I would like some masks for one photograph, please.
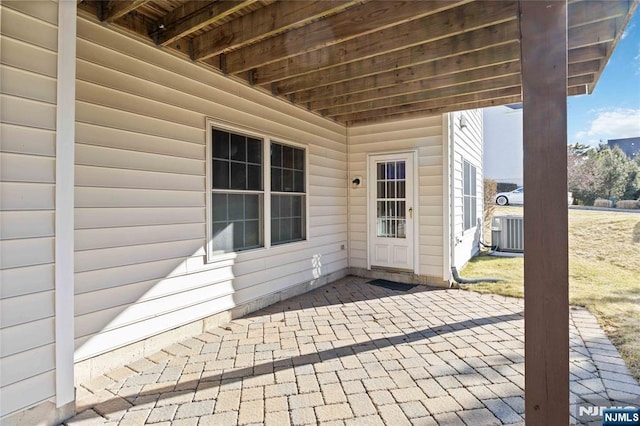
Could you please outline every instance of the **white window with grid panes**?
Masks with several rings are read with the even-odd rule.
[[[268,137],[221,128],[208,121],[207,170],[207,209],[208,257],[286,244],[306,240],[306,150],[301,146],[273,141]]]
[[[270,151],[271,169],[271,244],[275,245],[304,240],[305,236],[305,206],[306,202],[305,185],[305,153],[304,149],[276,142],[271,142]]]
[[[477,218],[477,185],[476,181],[477,171],[475,166],[465,160],[463,163],[463,214],[464,218],[463,222],[465,231],[476,226]]]

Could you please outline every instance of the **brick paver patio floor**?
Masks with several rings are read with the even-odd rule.
[[[78,388],[77,414],[68,425],[116,424],[121,425],[209,425],[262,424],[282,426],[290,424],[383,425],[478,425],[523,423],[524,403],[523,300],[452,290],[436,290],[421,286],[405,291],[389,290],[369,284],[364,278],[348,277],[314,291],[277,304],[193,338],[176,343],[155,354],[100,377]],[[637,400],[640,389],[592,315],[583,309],[571,309],[571,422],[576,422],[577,404]]]

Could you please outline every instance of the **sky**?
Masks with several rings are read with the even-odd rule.
[[[605,142],[610,139],[615,139],[640,136],[640,12],[636,10],[597,84],[594,92],[590,95],[572,96],[568,98],[568,143],[579,143],[597,146],[601,140]]]

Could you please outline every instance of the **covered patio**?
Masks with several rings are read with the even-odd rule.
[[[571,377],[575,395],[637,394],[637,384],[624,376],[599,376],[595,372],[624,366],[597,327],[593,357],[589,333],[569,328],[566,182],[566,96],[592,93],[639,0],[456,1],[297,1],[73,0],[53,2],[2,2],[3,82],[3,140],[8,167],[3,167],[3,207],[11,217],[3,246],[3,317],[5,381],[0,390],[11,398],[0,415],[16,423],[57,424],[79,410],[75,421],[211,423],[307,423],[370,419],[374,422],[519,423],[526,408],[528,424],[566,424]],[[401,273],[411,281],[446,287],[451,279],[452,259],[465,231],[470,245],[479,227],[481,184],[481,150],[469,142],[482,133],[481,119],[462,118],[463,110],[521,102],[524,110],[524,180],[527,187],[526,224],[525,303],[420,287],[405,294],[388,293],[353,277],[315,292],[233,321],[227,326],[150,354],[185,327],[211,328],[211,318],[233,318],[348,275]],[[373,261],[375,229],[374,164],[397,164],[407,171],[398,207],[405,263]],[[145,358],[84,385],[78,372],[94,377],[111,369],[105,362],[132,356]],[[573,311],[582,323],[594,324],[588,313]],[[226,201],[240,199],[255,202],[251,208]],[[582,368],[570,377],[570,340],[572,362]],[[278,208],[286,198],[301,208]],[[526,335],[526,405],[523,399]],[[222,234],[236,225],[243,232]]]
[[[289,299],[193,338],[182,341],[78,387],[77,415],[67,425],[115,424],[123,425],[152,424],[197,425],[263,424],[280,426],[289,424],[456,425],[522,424],[524,420],[524,345],[522,300],[455,290],[438,290],[422,286],[403,291],[386,289],[369,283],[367,279],[350,276],[314,291]],[[571,424],[587,423],[589,416],[580,416],[579,407],[628,404],[638,398],[640,388],[591,314],[582,308],[571,309],[570,332],[570,354]]]

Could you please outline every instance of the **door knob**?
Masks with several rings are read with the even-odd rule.
[[[411,206],[408,210],[410,220],[411,219],[412,219],[413,208]]]

